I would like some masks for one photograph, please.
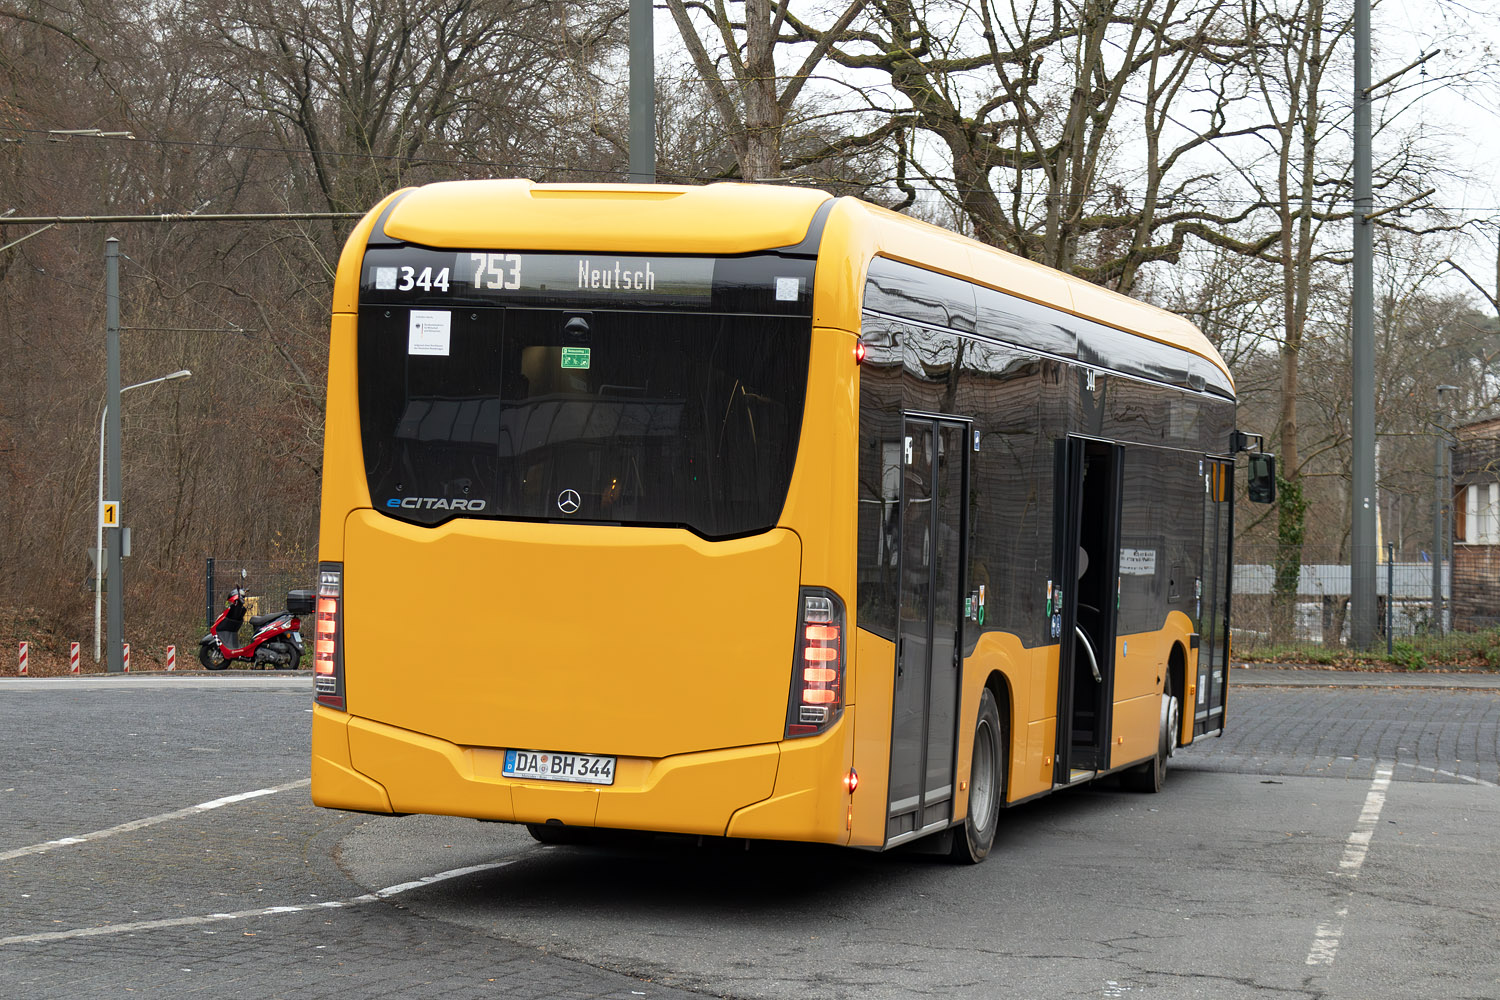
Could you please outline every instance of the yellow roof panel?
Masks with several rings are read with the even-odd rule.
[[[703,186],[599,184],[540,184],[520,179],[438,182],[402,192],[383,227],[389,237],[426,246],[507,250],[597,251],[721,255],[753,252],[801,243],[818,208],[833,196],[819,190],[763,184],[720,183]],[[858,299],[870,257],[879,254],[960,277],[1184,349],[1213,363],[1228,375],[1227,365],[1208,339],[1187,319],[929,224],[850,198],[840,198],[827,221],[819,264],[817,322],[838,326],[858,324]],[[352,285],[345,296],[353,303]]]
[[[803,240],[818,206],[832,197],[825,192],[804,188],[727,183],[690,187],[662,185],[538,184],[525,180],[482,180],[433,183],[413,190],[397,204],[384,228],[390,237],[429,246],[532,250],[579,250],[733,254],[797,244]]]

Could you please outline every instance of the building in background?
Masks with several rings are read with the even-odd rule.
[[[1500,508],[1500,418],[1491,418],[1458,427],[1452,462],[1453,504],[1453,538],[1452,620],[1455,630],[1477,630],[1500,625]]]

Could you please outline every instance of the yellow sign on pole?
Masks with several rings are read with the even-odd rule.
[[[102,526],[108,528],[118,528],[120,524],[120,501],[102,501],[100,519]]]

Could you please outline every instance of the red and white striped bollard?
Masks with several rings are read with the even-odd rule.
[[[27,676],[29,673],[29,643],[26,641],[20,641],[19,646],[19,666],[18,671],[20,676]]]
[[[80,674],[80,643],[76,642],[70,642],[69,661],[70,666],[69,669],[70,674],[75,675]]]
[[[176,645],[168,645],[167,648],[165,669],[169,672],[175,671],[176,665]]]
[[[130,670],[130,645],[128,642],[123,644],[123,672],[128,673]]]

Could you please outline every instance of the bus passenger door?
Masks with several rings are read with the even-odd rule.
[[[1115,644],[1119,585],[1119,528],[1123,474],[1123,449],[1116,444],[1070,437],[1057,445],[1056,529],[1053,591],[1049,597],[1052,639],[1060,643],[1055,784],[1067,784],[1110,766]]]
[[[1203,537],[1202,576],[1199,582],[1196,615],[1200,636],[1197,667],[1196,690],[1192,703],[1194,714],[1194,737],[1223,730],[1226,701],[1226,677],[1228,650],[1228,619],[1230,592],[1230,538],[1232,534],[1233,462],[1210,458],[1205,460],[1205,508]]]
[[[897,645],[887,831],[887,844],[948,825],[953,813],[956,733],[961,663],[960,609],[966,512],[969,423],[908,415],[904,418],[899,555],[900,605]]]

